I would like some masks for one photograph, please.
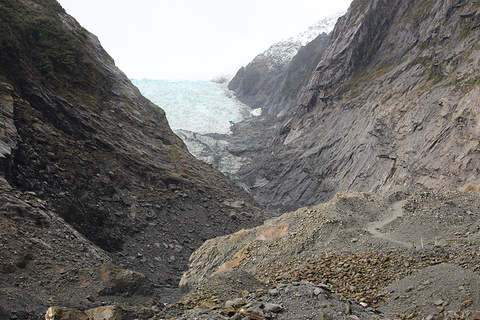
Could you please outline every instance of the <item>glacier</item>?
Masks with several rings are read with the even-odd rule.
[[[184,130],[202,134],[214,133],[225,134],[231,134],[230,128],[233,123],[243,120],[251,115],[252,109],[235,98],[234,93],[226,88],[226,85],[208,81],[174,80],[160,80],[144,79],[140,80],[132,79],[132,83],[139,88],[142,94],[165,111],[167,119],[173,131]]]
[[[210,164],[234,181],[238,181],[235,175],[243,165],[247,164],[249,159],[231,154],[228,149],[228,137],[231,133],[231,125],[248,118],[261,116],[261,108],[254,110],[237,100],[234,93],[227,88],[228,83],[223,83],[212,81],[131,79],[132,83],[139,89],[144,96],[163,109],[172,130],[184,141],[189,151],[198,159]],[[333,29],[336,22],[343,13],[339,13],[334,16],[322,19],[302,33],[275,43],[263,53],[272,58],[272,67],[281,68],[287,66],[301,47],[313,40],[321,33],[330,33]]]
[[[140,90],[143,95],[164,110],[168,121],[173,131],[183,140],[189,151],[198,159],[211,165],[234,181],[235,175],[242,165],[246,163],[247,159],[232,155],[228,150],[228,144],[226,136],[231,134],[231,125],[246,118],[259,115],[258,110],[253,110],[236,99],[233,92],[229,90],[225,84],[207,81],[173,80],[131,79],[132,83]]]

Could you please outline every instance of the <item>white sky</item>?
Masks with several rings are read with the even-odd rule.
[[[58,0],[68,13],[78,20],[82,26],[97,36],[106,50],[114,59],[117,66],[131,78],[209,80],[220,74],[229,74],[234,75],[239,68],[246,65],[258,54],[264,51],[273,43],[301,32],[323,18],[348,9],[351,0],[154,0]]]

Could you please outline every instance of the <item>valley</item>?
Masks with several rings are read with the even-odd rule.
[[[0,318],[9,320],[166,319],[480,319],[480,188],[479,184],[480,30],[480,1],[354,0],[346,14],[319,23],[314,35],[290,38],[269,47],[226,83],[128,79],[101,45],[96,36],[87,31],[54,0],[4,0],[0,5],[0,130]]]

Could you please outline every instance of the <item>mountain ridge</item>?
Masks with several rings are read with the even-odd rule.
[[[279,109],[285,108],[290,104],[296,103],[295,97],[288,96],[290,92],[295,90],[292,86],[301,87],[306,80],[299,75],[303,74],[307,76],[313,69],[316,64],[328,39],[328,36],[340,14],[321,20],[307,30],[295,36],[283,40],[271,45],[269,49],[258,55],[245,67],[240,68],[227,87],[235,92],[237,99],[255,109],[261,109],[264,116],[269,118],[276,117]],[[280,102],[281,106],[274,106]]]
[[[476,162],[476,108],[478,97],[478,51],[472,50],[476,45],[475,35],[478,29],[476,3],[450,2],[430,6],[425,3],[377,1],[361,3],[355,0],[345,16],[339,19],[322,57],[305,86],[294,91],[297,95],[295,107],[287,108],[286,115],[267,125],[268,138],[251,145],[262,144],[268,146],[263,154],[252,153],[253,160],[240,170],[239,177],[261,201],[277,208],[292,209],[328,200],[337,192],[351,188],[371,193],[382,188],[405,183],[414,188],[454,188],[477,178],[474,167]],[[248,153],[249,146],[241,146],[242,141],[248,141],[248,130],[263,126],[262,119],[254,123],[237,124],[238,136],[232,138],[234,145]],[[448,158],[448,148],[462,155],[462,163]],[[435,119],[436,110],[443,115]],[[471,138],[462,141],[462,136]]]

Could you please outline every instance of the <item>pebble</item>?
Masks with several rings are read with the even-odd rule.
[[[315,288],[313,292],[315,296],[316,296],[320,295],[323,291],[323,290],[319,288]]]
[[[269,295],[275,296],[279,294],[279,291],[276,289],[269,289],[268,292]]]
[[[284,309],[281,305],[273,303],[266,303],[265,306],[264,310],[267,312],[279,313],[283,311]]]
[[[441,306],[444,302],[444,300],[440,299],[438,299],[434,301],[434,304],[437,306]]]
[[[352,312],[351,306],[350,302],[347,302],[345,305],[343,310],[346,315],[350,315]]]
[[[333,317],[327,313],[324,312],[320,312],[320,313],[316,315],[315,320],[333,320]]]

